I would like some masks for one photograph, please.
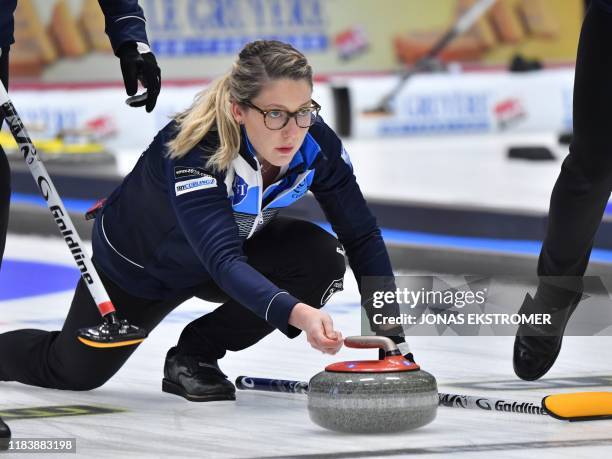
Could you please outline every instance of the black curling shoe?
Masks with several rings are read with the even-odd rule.
[[[162,384],[162,391],[180,396],[190,401],[199,402],[227,400],[235,400],[235,386],[228,380],[226,375],[221,371],[216,361],[204,361],[197,356],[178,354],[177,348],[173,347],[168,351],[164,368],[164,378]]]
[[[1,418],[0,419],[0,450],[7,450],[9,446],[9,444],[11,437],[11,432],[8,426],[3,422]]]
[[[542,377],[551,369],[559,354],[565,329],[570,318],[582,296],[580,292],[573,292],[569,297],[561,298],[553,305],[547,305],[536,296],[536,300],[527,294],[518,314],[550,314],[551,325],[519,325],[514,343],[513,364],[515,374],[520,378],[527,381],[533,381]]]

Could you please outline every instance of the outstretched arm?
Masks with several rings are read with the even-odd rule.
[[[134,96],[138,89],[138,80],[147,90],[145,94],[132,100],[129,105],[135,107],[146,106],[146,111],[151,112],[155,106],[161,87],[161,73],[155,57],[150,48],[145,28],[146,22],[143,11],[136,0],[98,0],[105,17],[105,29],[115,53],[120,59],[120,64],[126,91],[129,96]]]

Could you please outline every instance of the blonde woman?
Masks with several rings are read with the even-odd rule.
[[[166,357],[162,390],[196,401],[235,399],[235,389],[216,363],[227,352],[247,348],[277,328],[290,339],[304,331],[312,348],[334,355],[342,345],[342,336],[322,307],[336,291],[341,290],[345,269],[344,248],[359,283],[364,275],[392,276],[389,258],[379,230],[358,187],[349,159],[338,136],[318,117],[320,107],[312,98],[312,69],[303,55],[290,46],[276,41],[256,41],[245,46],[230,72],[196,97],[194,104],[160,131],[131,172],[98,212],[93,233],[94,260],[114,304],[125,319],[150,331],[179,304],[194,296],[223,305],[188,325]],[[62,331],[21,330],[0,335],[0,379],[62,389],[85,390],[103,385],[124,363],[136,347],[99,351],[83,345],[75,337],[76,330],[100,319],[94,303],[81,280]],[[278,212],[301,198],[309,190],[316,196],[340,241],[311,222],[277,216]]]

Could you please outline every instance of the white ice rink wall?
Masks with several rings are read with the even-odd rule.
[[[524,73],[487,71],[417,75],[408,81],[393,103],[394,113],[388,116],[365,115],[363,111],[376,105],[380,100],[397,82],[397,76],[343,77],[331,77],[315,84],[313,97],[323,106],[322,115],[329,124],[336,128],[336,112],[331,89],[335,87],[347,87],[349,96],[351,116],[351,134],[357,138],[459,134],[562,132],[571,128],[572,106],[573,68],[563,68]],[[144,148],[172,115],[189,106],[197,92],[203,89],[207,83],[178,84],[168,81],[164,85],[155,111],[149,115],[120,103],[126,96],[122,85],[98,86],[94,84],[19,85],[10,91],[16,106],[35,137],[49,137],[64,129],[81,129],[89,127],[112,149]]]

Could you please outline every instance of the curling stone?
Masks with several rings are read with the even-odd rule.
[[[404,358],[393,341],[387,337],[373,336],[346,337],[344,342],[347,347],[358,348],[379,348],[385,350],[385,358],[381,360],[351,361],[335,363],[326,367],[324,371],[317,374],[309,381],[308,409],[311,420],[318,425],[331,430],[352,433],[380,433],[404,431],[420,427],[432,422],[436,415],[438,404],[437,382],[432,375],[420,369],[419,365]]]

